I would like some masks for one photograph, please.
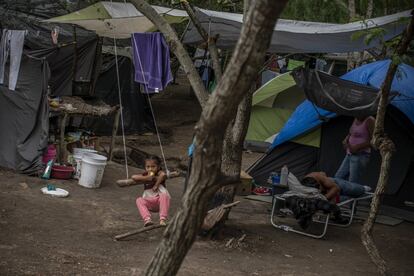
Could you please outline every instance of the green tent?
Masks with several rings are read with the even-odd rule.
[[[275,77],[262,86],[253,94],[252,107],[248,131],[246,137],[246,147],[252,149],[261,151],[266,150],[285,123],[296,108],[305,98],[303,90],[298,87],[290,73],[285,73]],[[294,142],[312,146],[319,147],[320,141],[320,128],[314,131],[297,138]]]
[[[130,38],[132,33],[154,31],[155,27],[152,22],[148,19],[135,8],[135,6],[127,2],[116,2],[102,1],[75,12],[45,20],[45,22],[54,23],[62,23],[78,25],[88,30],[94,31],[100,36],[114,38]],[[187,14],[185,11],[157,6],[152,6],[158,14],[162,15],[170,24],[179,23],[187,19]]]

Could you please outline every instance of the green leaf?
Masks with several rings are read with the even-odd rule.
[[[372,33],[370,33],[366,35],[364,39],[364,43],[367,45],[369,45],[372,41],[372,40],[376,38],[376,36]]]
[[[396,65],[398,65],[402,63],[402,60],[400,56],[398,55],[393,55],[392,58],[392,63]]]
[[[354,41],[358,40],[362,38],[366,35],[367,35],[367,31],[365,30],[360,31],[356,32],[351,35],[351,40]]]

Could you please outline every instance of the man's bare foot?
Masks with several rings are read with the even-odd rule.
[[[131,185],[135,183],[136,182],[132,179],[124,179],[122,180],[117,180],[116,182],[119,187],[123,187]]]
[[[167,224],[165,219],[161,219],[160,222],[161,227],[162,226],[166,226]]]

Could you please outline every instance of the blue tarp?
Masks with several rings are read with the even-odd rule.
[[[314,107],[310,101],[306,100],[299,105],[284,126],[272,144],[271,149],[283,143],[299,136],[314,129],[322,123]],[[400,64],[390,89],[401,94],[394,97],[391,103],[406,115],[414,125],[414,67],[404,64]],[[345,74],[341,78],[350,81],[379,88],[385,78],[389,66],[391,62],[390,60],[383,60],[364,65],[353,70]],[[321,116],[331,118],[335,117],[337,114],[318,108],[317,109]]]

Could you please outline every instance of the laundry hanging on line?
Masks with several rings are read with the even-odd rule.
[[[170,55],[169,48],[162,34],[158,32],[153,33],[134,33],[131,38],[132,40],[133,58],[135,70],[135,81],[144,85],[148,89],[144,89],[143,92],[152,93],[157,90],[159,91],[164,90],[169,83],[173,80],[170,64]]]
[[[8,88],[14,91],[16,87],[19,72],[20,68],[20,64],[23,51],[24,39],[27,32],[26,30],[11,30],[3,29],[2,34],[0,45],[0,84],[4,84],[5,79],[4,78],[6,64],[10,56],[9,76],[8,83]]]

